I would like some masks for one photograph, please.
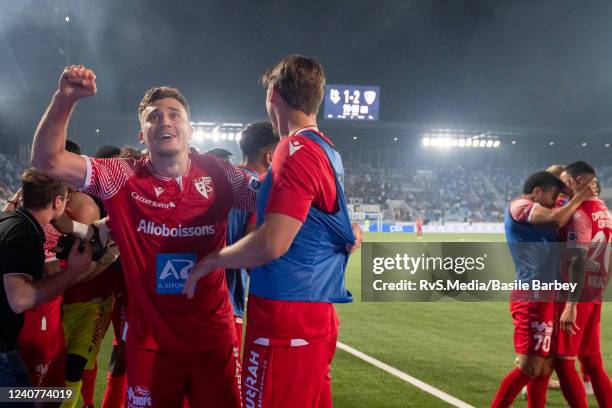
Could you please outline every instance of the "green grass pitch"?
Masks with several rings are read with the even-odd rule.
[[[339,340],[359,350],[476,407],[484,407],[488,405],[501,379],[513,366],[514,356],[512,340],[513,329],[507,303],[503,302],[479,303],[361,303],[360,298],[360,257],[358,253],[351,257],[347,273],[347,286],[353,292],[355,300],[352,304],[336,306],[341,320]],[[359,407],[444,407],[446,403],[339,349],[333,363],[333,384],[334,406],[338,408]],[[612,306],[605,303],[602,318],[602,345],[606,369],[612,371]],[[99,357],[99,371],[95,399],[99,408],[106,381],[106,369],[113,336],[109,329]],[[504,241],[504,235],[484,234],[425,234],[426,241]],[[415,240],[414,234],[391,233],[370,233],[365,236],[366,241],[394,242]],[[567,407],[559,391],[549,391],[549,407]],[[526,407],[526,402],[519,397],[514,407]],[[597,407],[594,397],[589,397],[591,406]]]

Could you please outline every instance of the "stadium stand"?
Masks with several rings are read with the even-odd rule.
[[[396,221],[414,222],[418,216],[423,217],[425,223],[436,222],[501,222],[508,202],[520,193],[522,180],[537,168],[522,167],[519,169],[488,165],[475,170],[461,165],[450,165],[433,169],[376,167],[365,164],[351,164],[346,166],[345,189],[348,197],[357,198],[360,203],[368,205],[379,205],[386,219]],[[16,155],[0,153],[0,205],[4,205],[18,188],[20,175],[26,166]],[[604,188],[612,189],[612,166],[597,166],[598,178]],[[610,205],[610,197],[603,197]]]
[[[431,170],[387,168],[375,168],[365,165],[347,167],[345,185],[347,196],[361,199],[364,204],[379,204],[385,215],[391,214],[393,221],[414,221],[418,215],[423,217],[426,222],[503,222],[504,211],[508,202],[514,197],[520,194],[522,183],[526,176],[537,169],[524,167],[520,169],[489,166],[475,170],[460,166],[443,167]],[[598,177],[603,187],[612,187],[612,166],[598,167]],[[393,206],[394,211],[383,211],[391,209],[389,205]],[[399,207],[398,201],[406,203]]]
[[[0,206],[3,207],[7,200],[9,200],[19,187],[20,183],[20,176],[23,171],[25,166],[16,156],[0,153]]]

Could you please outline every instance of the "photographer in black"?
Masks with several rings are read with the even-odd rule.
[[[22,204],[13,211],[0,214],[0,270],[2,276],[0,296],[0,313],[3,329],[0,333],[0,386],[29,386],[31,382],[18,351],[16,341],[23,324],[23,312],[55,297],[65,289],[83,278],[82,273],[87,270],[91,262],[91,249],[89,244],[76,240],[71,249],[69,256],[69,267],[52,276],[44,276],[43,271],[44,257],[44,226],[56,219],[63,213],[66,206],[68,187],[65,183],[54,180],[34,169],[29,169],[22,176]]]

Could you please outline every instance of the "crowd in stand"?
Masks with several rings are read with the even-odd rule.
[[[457,221],[464,222],[498,222],[503,220],[504,210],[508,202],[519,194],[523,180],[537,168],[505,168],[489,166],[476,171],[460,166],[440,168],[433,170],[374,168],[363,164],[347,166],[345,182],[347,197],[357,197],[363,200],[363,204],[378,204],[384,209],[389,200],[404,200],[408,205],[409,211],[395,211],[397,221],[413,221],[420,216],[427,222]],[[19,176],[26,166],[15,156],[0,153],[0,206],[4,204],[19,187]],[[605,187],[612,187],[612,166],[602,166],[597,168],[599,181]]]
[[[11,198],[15,191],[17,191],[20,185],[20,180],[19,178],[25,167],[20,160],[18,160],[17,156],[7,155],[0,152],[0,208],[3,208],[6,201]]]
[[[459,166],[443,167],[433,170],[374,168],[361,164],[357,166],[347,166],[345,184],[347,196],[361,198],[364,204],[379,204],[384,210],[392,200],[404,200],[409,210],[395,211],[395,221],[413,221],[420,216],[427,222],[499,222],[503,220],[505,208],[510,200],[520,194],[523,182],[528,175],[539,169],[535,168],[509,168],[486,166],[476,170]],[[612,187],[612,166],[598,167],[598,179],[604,187]]]

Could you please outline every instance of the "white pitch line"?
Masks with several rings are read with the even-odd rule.
[[[337,342],[337,347],[355,356],[376,367],[381,369],[394,376],[440,399],[457,408],[474,408],[473,406],[450,395],[424,382],[401,371],[385,363],[359,351],[351,347],[340,342]]]

